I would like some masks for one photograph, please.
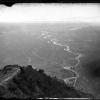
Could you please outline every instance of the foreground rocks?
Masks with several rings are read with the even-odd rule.
[[[93,96],[89,94],[84,93],[78,90],[76,90],[72,87],[67,86],[64,82],[63,80],[59,80],[55,77],[51,77],[45,74],[43,70],[41,69],[39,70],[33,69],[31,65],[26,66],[22,67],[17,65],[8,65],[1,69],[0,72],[0,97],[3,98],[22,98],[20,99],[29,98],[33,98],[31,99],[38,98],[89,98],[93,99]]]

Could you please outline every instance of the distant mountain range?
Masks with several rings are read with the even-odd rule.
[[[93,99],[94,97],[90,94],[84,93],[79,90],[74,89],[74,87],[67,86],[64,82],[63,80],[60,80],[55,77],[51,77],[45,74],[44,70],[40,69],[39,70],[35,69],[33,69],[31,65],[24,66],[14,65],[8,65],[1,69],[0,72],[0,98],[6,98],[4,99],[13,98],[23,99],[32,98],[30,99],[39,98],[89,98]]]

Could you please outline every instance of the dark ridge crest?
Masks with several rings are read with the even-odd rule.
[[[3,75],[0,79],[0,97],[3,98],[16,98],[21,99],[32,98],[30,99],[39,98],[70,98],[92,98],[94,97],[90,94],[84,93],[78,90],[75,90],[74,87],[70,87],[65,84],[63,80],[60,80],[55,77],[50,77],[50,76],[45,74],[44,70],[40,69],[39,70],[35,69],[33,69],[31,65],[23,66],[24,67],[17,65],[8,65],[1,69],[0,71]],[[12,77],[7,80],[6,79],[9,77]],[[6,76],[8,75],[8,77]]]

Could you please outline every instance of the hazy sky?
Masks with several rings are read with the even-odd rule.
[[[78,22],[80,21],[85,22],[93,22],[100,23],[100,4],[96,4],[92,3],[88,4],[89,3],[85,3],[83,4],[20,4],[14,5],[11,7],[6,7],[2,5],[0,7],[0,22],[31,22],[48,21],[52,22],[55,21],[61,21]]]

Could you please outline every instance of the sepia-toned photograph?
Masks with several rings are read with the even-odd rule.
[[[3,5],[0,5],[0,98],[9,99],[7,98],[28,99],[48,99],[52,98],[65,99],[77,99],[75,100],[84,99],[91,99],[89,100],[96,99],[100,99],[100,40],[100,4],[93,3],[75,4],[28,4],[19,4],[21,3],[13,5],[12,7],[7,7]]]

